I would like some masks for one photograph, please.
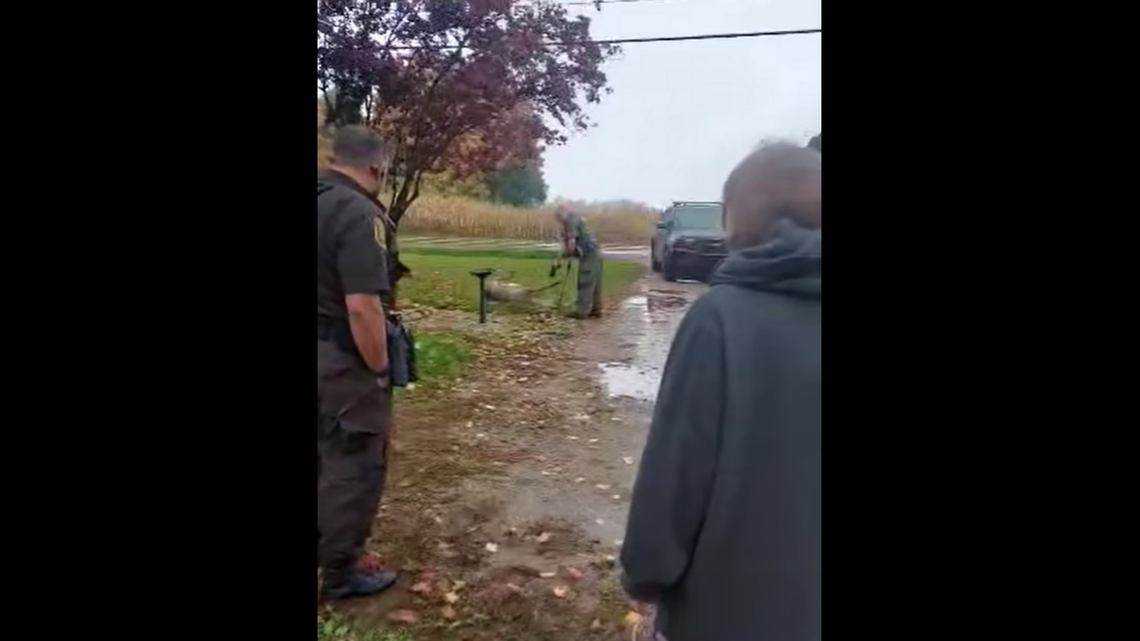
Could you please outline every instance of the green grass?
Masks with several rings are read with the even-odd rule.
[[[317,641],[415,641],[412,637],[406,634],[397,632],[361,632],[354,629],[350,624],[339,618],[327,618],[317,617]]]
[[[417,364],[421,382],[428,383],[440,380],[451,380],[463,375],[471,361],[471,347],[467,339],[461,335],[451,332],[429,332],[415,335]]]
[[[510,250],[461,250],[434,248],[430,250],[411,249],[401,252],[401,259],[413,270],[413,276],[400,282],[400,295],[402,299],[416,305],[445,309],[474,312],[478,310],[479,280],[469,273],[474,270],[493,269],[499,278],[531,288],[537,288],[554,282],[548,277],[553,257],[547,253],[540,257]],[[611,299],[624,294],[627,289],[645,271],[642,266],[631,261],[606,260],[603,275],[603,296]],[[536,302],[550,304],[558,298],[561,285],[545,291],[536,297]],[[566,288],[564,303],[568,308],[576,293],[576,286],[572,281]],[[501,311],[510,311],[510,306],[503,306]],[[565,269],[559,273],[559,279],[566,273]]]
[[[416,388],[431,388],[436,384],[454,380],[460,377],[467,371],[472,359],[471,343],[465,336],[454,332],[434,331],[430,332],[414,333],[416,348],[417,370],[420,379],[415,383]],[[394,395],[399,400],[411,390],[403,388],[397,388]]]
[[[420,246],[412,245],[402,249],[401,257],[411,254],[415,254],[423,256],[456,256],[470,258],[528,258],[544,260],[549,264],[553,262],[556,256],[556,251],[530,247],[479,247],[467,248],[460,246]]]

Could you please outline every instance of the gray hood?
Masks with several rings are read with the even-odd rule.
[[[764,291],[783,293],[812,298],[821,298],[821,254],[822,234],[821,229],[811,230],[798,226],[785,218],[774,224],[772,239],[764,244],[731,253],[712,278],[711,285],[732,285]]]

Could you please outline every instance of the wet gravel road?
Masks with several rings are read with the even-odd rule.
[[[707,289],[702,283],[666,283],[659,275],[650,273],[635,284],[628,297],[600,321],[584,321],[570,348],[573,359],[562,374],[545,383],[545,388],[520,390],[520,403],[542,403],[557,409],[564,422],[539,430],[503,430],[491,425],[474,428],[532,452],[520,460],[500,467],[503,476],[469,481],[465,493],[472,501],[496,497],[502,501],[506,523],[515,525],[553,520],[570,522],[604,545],[620,547],[626,524],[631,494],[645,443],[661,378],[675,332],[692,302]],[[507,417],[511,412],[498,408]]]

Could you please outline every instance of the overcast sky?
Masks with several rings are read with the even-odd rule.
[[[589,200],[630,199],[661,207],[673,200],[718,200],[723,181],[736,162],[761,140],[770,137],[787,137],[804,142],[821,129],[821,34],[725,40],[623,45],[623,53],[605,67],[613,93],[587,111],[597,126],[572,138],[567,145],[546,150],[545,172],[551,196]],[[571,6],[572,13],[583,12],[593,17],[592,36],[600,39],[814,28],[822,28],[822,0],[648,0],[635,2],[604,4],[601,13],[587,7]]]

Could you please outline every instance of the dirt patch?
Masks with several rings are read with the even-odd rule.
[[[416,641],[559,641],[582,639],[613,641],[630,638],[625,619],[630,607],[620,588],[616,566],[629,498],[652,406],[633,398],[618,398],[600,384],[599,364],[645,361],[644,345],[666,345],[675,320],[653,326],[645,315],[667,315],[685,307],[672,300],[652,310],[636,301],[612,312],[604,321],[578,328],[563,319],[500,317],[480,326],[469,315],[408,310],[409,321],[417,328],[463,332],[474,340],[474,362],[465,380],[409,394],[399,403],[388,491],[378,517],[371,549],[403,574],[398,588],[379,598],[337,606],[337,612],[368,628],[405,627]],[[651,286],[642,282],[638,294],[645,298]],[[652,353],[652,368],[664,357]],[[645,332],[661,334],[647,341]]]

